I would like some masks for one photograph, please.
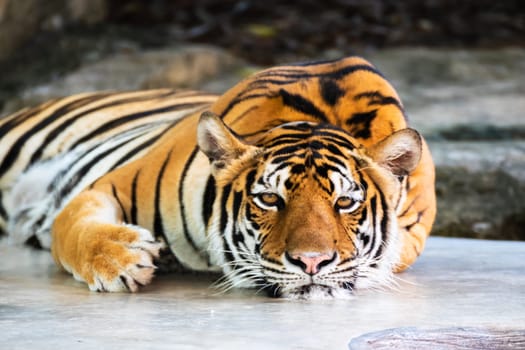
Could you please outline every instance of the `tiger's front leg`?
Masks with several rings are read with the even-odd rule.
[[[122,223],[121,211],[115,199],[111,196],[101,191],[95,190],[86,190],[73,199],[57,217],[52,227],[52,254],[57,264],[72,274],[76,279],[86,282],[92,291],[127,291],[136,292],[140,286],[148,284],[154,275],[155,267],[152,260],[158,256],[161,244],[155,241],[151,233],[147,230],[138,226]]]

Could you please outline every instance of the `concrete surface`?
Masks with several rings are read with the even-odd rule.
[[[423,255],[411,270],[399,275],[397,290],[360,292],[353,300],[331,300],[320,302],[307,302],[272,299],[246,291],[237,291],[221,295],[209,287],[211,278],[188,275],[161,275],[139,294],[101,294],[89,292],[87,287],[55,268],[49,253],[22,248],[10,247],[0,242],[0,319],[1,349],[289,349],[346,349],[351,339],[366,333],[399,327],[487,327],[499,329],[525,329],[525,242],[484,241],[463,239],[431,238]]]

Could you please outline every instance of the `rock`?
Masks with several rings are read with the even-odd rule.
[[[467,139],[469,135],[455,132],[456,127],[465,130],[488,129],[492,131],[515,129],[525,131],[525,119],[523,115],[525,108],[525,48],[512,48],[496,50],[458,50],[410,48],[377,51],[367,56],[388,78],[398,91],[404,103],[411,125],[425,134],[426,138],[448,139],[445,134],[456,134],[454,139]]]
[[[93,25],[102,22],[106,17],[108,13],[108,7],[107,0],[70,0],[66,2],[68,10],[69,16],[71,21],[75,22],[84,23],[89,25]]]
[[[12,56],[18,48],[19,48],[32,38],[44,31],[59,31],[63,29],[65,25],[70,23],[91,25],[99,23],[106,18],[107,12],[107,0],[49,0],[45,1],[33,0],[0,0],[0,61],[6,60]]]
[[[168,53],[169,59],[164,62],[151,74],[142,82],[141,87],[146,88],[173,87],[195,89],[199,87],[204,89],[209,86],[208,81],[220,77],[225,78],[228,76],[239,78],[235,73],[235,68],[240,68],[242,62],[223,50],[211,47],[197,46],[190,46],[175,53],[174,52]],[[215,92],[220,92],[225,91],[228,86],[221,86],[209,89]],[[231,82],[235,85],[235,80]]]
[[[0,0],[0,61],[7,59],[13,52],[29,39],[35,33],[40,29],[40,25],[48,16],[52,15],[54,8],[60,0],[51,0],[43,2],[38,0]]]
[[[525,140],[507,141],[434,141],[429,144],[437,169],[437,180],[436,187],[438,202],[438,213],[432,234],[444,236],[457,236],[488,239],[498,239],[525,240],[525,154]]]
[[[471,172],[462,167],[447,167],[437,167],[437,180],[436,189],[438,201],[438,214],[433,230],[434,235],[454,237],[456,236],[489,239],[525,240],[524,224],[525,214],[525,184],[501,170],[483,171],[477,171]]]
[[[25,106],[34,105],[51,98],[89,91],[112,90],[126,90],[167,87],[185,89],[201,89],[211,92],[221,93],[243,78],[252,71],[247,64],[233,57],[221,49],[202,45],[190,45],[174,48],[145,51],[139,51],[133,48],[127,53],[120,53],[83,66],[58,80],[31,87],[19,94],[18,98],[10,100],[4,107],[4,114],[17,110]]]
[[[501,171],[521,182],[525,183],[525,140],[503,140],[491,141],[481,140],[479,141],[430,141],[429,146],[431,150],[435,164],[439,168],[449,167],[454,168],[461,168],[468,172],[473,173]]]
[[[525,347],[525,330],[499,329],[464,327],[458,327],[431,329],[423,329],[415,327],[408,327],[385,330],[369,333],[353,339],[349,345],[349,350],[375,350],[399,348],[407,350],[417,350],[421,349],[432,350],[444,349],[455,350],[501,349],[508,348],[520,348]]]

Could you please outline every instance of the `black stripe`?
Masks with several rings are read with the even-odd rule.
[[[387,105],[391,104],[396,106],[401,109],[402,109],[401,105],[398,99],[392,96],[386,96],[382,95],[379,91],[372,91],[370,92],[366,92],[355,95],[353,98],[356,101],[365,98],[369,99],[368,105]]]
[[[367,65],[351,65],[353,66],[348,66],[336,71],[323,74],[321,74],[321,76],[325,76],[334,79],[338,80],[343,78],[348,75],[359,71],[364,71],[377,75],[382,78],[386,80],[385,78],[378,70],[371,66]]]
[[[98,154],[92,159],[81,167],[74,175],[71,175],[67,183],[62,187],[60,191],[60,195],[56,197],[56,201],[55,202],[58,209],[61,206],[62,200],[66,198],[69,193],[76,187],[95,165],[119,148],[128,143],[134,140],[134,138],[124,141],[108,149],[103,152]],[[84,157],[80,157],[75,161],[78,161]],[[86,154],[89,155],[89,153]]]
[[[78,108],[78,104],[81,104],[86,101],[91,101],[92,95],[81,99],[73,101],[59,108],[47,117],[39,122],[20,136],[12,146],[0,165],[0,178],[4,175],[17,159],[20,153],[22,148],[30,138],[54,122],[57,118],[73,109]]]
[[[362,172],[363,168],[359,168],[356,174],[358,178],[358,184],[361,185],[362,189],[364,192],[364,198],[366,198],[367,191],[368,189],[368,185],[367,181],[363,178],[363,176]],[[359,162],[357,159],[353,158],[354,162],[360,166]]]
[[[280,126],[281,129],[288,130],[296,131],[299,133],[288,134],[282,135],[279,137],[283,137],[287,135],[291,137],[299,137],[296,135],[303,135],[299,132],[311,133],[318,126],[317,124],[313,124],[309,122],[295,122],[292,124],[284,125]]]
[[[336,80],[341,79],[348,75],[358,71],[366,71],[377,75],[384,79],[383,75],[372,66],[361,64],[363,65],[354,65],[345,67],[335,71],[324,73],[308,73],[303,70],[298,71],[289,69],[272,70],[258,74],[254,79],[260,79],[264,77],[281,77],[290,79],[290,83],[294,83],[301,79],[307,79],[315,77],[323,77]],[[260,97],[264,97],[273,98],[273,95],[260,93],[251,95],[247,94],[258,87],[253,88],[249,85],[243,92],[239,93],[238,97],[233,99],[221,113],[219,117],[224,118],[226,114],[238,104],[247,100]],[[314,62],[312,65],[319,64]],[[303,64],[306,66],[309,64]],[[256,83],[258,80],[254,80]]]
[[[188,243],[191,245],[194,250],[200,254],[200,250],[192,238],[187,226],[187,220],[185,212],[184,193],[184,182],[186,178],[189,169],[199,151],[199,147],[195,147],[190,155],[190,156],[186,162],[180,177],[178,193],[179,205],[180,207],[182,223],[184,235]]]
[[[376,118],[377,114],[377,109],[375,109],[367,112],[355,113],[345,122],[349,130],[348,130],[351,135],[357,138],[363,138],[365,139],[370,138],[371,134],[370,128],[372,121]]]
[[[131,289],[129,285],[125,276],[124,275],[120,275],[119,277],[121,282],[126,288],[127,291],[131,291]]]
[[[328,194],[330,194],[331,193],[330,188],[326,187],[323,183],[322,180],[326,180],[327,179],[320,178],[316,175],[318,174],[314,174],[314,179],[318,184],[321,189],[322,190]]]
[[[47,146],[57,138],[62,132],[79,119],[84,116],[103,109],[116,106],[137,100],[136,98],[128,98],[115,102],[107,103],[101,106],[94,107],[80,113],[78,113],[69,118],[65,120],[48,133],[45,138],[40,144],[41,146],[36,149],[31,156],[28,166],[32,164],[41,158]],[[86,103],[80,106],[75,106],[72,110],[105,98],[112,95],[111,93],[107,93],[93,96],[93,98]]]
[[[292,145],[297,143],[301,141],[310,136],[311,135],[305,134],[300,134],[300,137],[293,137],[293,138],[288,135],[284,136],[280,136],[271,142],[265,144],[261,144],[258,146],[262,146],[266,148],[276,148],[285,145]]]
[[[295,175],[299,175],[304,173],[306,170],[306,169],[305,165],[301,164],[294,164],[296,165],[292,165],[290,169],[291,174]]]
[[[260,225],[256,222],[252,219],[254,219],[251,208],[250,203],[248,202],[245,207],[246,209],[245,211],[246,219],[250,224],[252,229],[257,231],[260,229]],[[248,234],[252,235],[255,239],[255,235],[253,231],[249,230],[248,229]]]
[[[13,129],[20,125],[29,119],[39,114],[44,110],[51,106],[59,100],[52,100],[38,106],[19,113],[18,115],[15,114],[10,116],[4,117],[6,119],[1,121],[4,123],[0,126],[0,139]]]
[[[340,99],[344,96],[344,90],[340,88],[334,80],[324,78],[320,80],[320,93],[323,99],[327,104],[331,106],[335,106]]]
[[[232,241],[235,247],[236,247],[240,249],[241,247],[241,245],[245,247],[246,250],[248,250],[245,244],[243,233],[238,230],[234,230],[232,237]],[[242,255],[240,256],[244,256],[246,255],[241,252],[238,252]]]
[[[355,145],[346,140],[343,142],[342,143],[339,139],[333,138],[327,141],[328,142],[332,143],[346,150],[351,150],[355,149]]]
[[[328,119],[326,115],[320,110],[308,99],[298,94],[292,94],[283,89],[279,89],[279,95],[282,99],[284,105],[292,108],[297,111],[307,115],[311,116],[320,121],[328,123]]]
[[[402,193],[404,186],[403,181],[404,181],[409,177],[405,175],[398,176],[398,178],[400,182],[400,191],[398,191],[398,197],[395,205],[394,206],[394,207],[396,211],[397,212],[401,203],[401,199],[402,201],[404,199]]]
[[[293,156],[296,156],[296,153],[300,151],[304,151],[309,145],[310,144],[302,143],[296,143],[291,145],[280,148],[277,150],[271,153],[271,156],[276,158],[280,156],[285,156],[286,158],[287,159]]]
[[[233,209],[232,216],[233,220],[237,222],[238,218],[241,202],[242,202],[243,194],[241,191],[235,191],[234,193],[233,200],[233,204],[232,211]]]
[[[133,157],[135,156],[141,151],[147,148],[157,141],[160,135],[156,135],[137,146],[132,149],[124,155],[112,166],[108,172],[115,170],[117,168],[128,161]]]
[[[213,206],[216,196],[216,183],[214,177],[210,175],[208,178],[205,189],[203,199],[203,206],[202,215],[204,224],[207,226],[209,225],[209,221],[211,217],[213,210]]]
[[[330,139],[330,142],[334,143],[344,148],[351,150],[355,148],[355,145],[354,145],[346,138],[338,134],[327,131],[315,131],[313,135],[316,136],[322,137],[326,137]],[[341,131],[346,133],[346,131],[342,130]]]
[[[388,241],[389,233],[387,230],[388,226],[388,214],[387,216],[388,209],[386,201],[384,196],[379,190],[380,204],[382,208],[382,214],[383,214],[380,222],[381,232],[382,236],[381,243],[374,257],[375,259],[379,259],[382,255],[386,242]]]
[[[177,125],[180,120],[178,120],[171,124],[164,130],[160,133],[151,137],[151,138],[145,141],[131,150],[119,159],[112,167],[110,171],[115,169],[135,156],[140,152],[149,147],[153,144],[159,139],[163,136],[176,125]]]
[[[336,155],[344,158],[344,154],[340,151],[338,147],[337,147],[332,144],[330,144],[328,140],[323,140],[323,142],[322,142],[318,140],[314,140],[310,142],[309,141],[308,147],[314,151],[327,150]]]
[[[128,220],[126,211],[118,195],[117,190],[114,184],[113,183],[111,184],[113,197],[116,199],[121,209],[123,217],[123,221],[128,224]]]
[[[251,169],[253,170],[250,170],[246,177],[245,190],[246,194],[251,194],[252,185],[253,185],[257,171],[256,169]]]
[[[132,102],[145,101],[159,97],[156,95],[154,96],[125,98],[121,100],[110,102],[84,111],[76,114],[61,123],[48,133],[45,139],[41,142],[41,146],[32,154],[29,165],[40,159],[48,144],[52,142],[64,131],[79,119],[82,117],[104,109],[125,104]],[[114,95],[114,93],[107,93],[103,94],[99,94],[93,97],[92,100],[88,101],[84,105],[106,98],[106,97]],[[74,106],[78,108],[82,106]],[[164,95],[159,96],[163,97]]]
[[[161,236],[171,252],[171,247],[165,233],[162,214],[161,211],[161,196],[162,192],[161,190],[162,182],[166,168],[169,162],[173,150],[170,150],[167,155],[160,169],[157,177],[155,189],[154,208],[154,232],[156,237]]]
[[[358,226],[361,227],[366,220],[367,218],[368,213],[367,208],[368,207],[364,206],[363,205],[361,213],[361,217],[358,220]]]
[[[232,250],[228,244],[226,239],[224,237],[223,239],[223,247],[225,260],[229,263],[233,262],[235,259],[234,254],[233,256]],[[233,270],[236,266],[231,266]]]
[[[219,116],[222,120],[226,115],[226,114],[238,104],[244,102],[248,100],[254,99],[262,97],[272,98],[276,96],[274,96],[267,93],[268,94],[254,94],[240,97],[240,96],[237,97],[233,99],[221,113]],[[244,92],[239,94],[239,95],[243,94],[249,90],[247,90]]]
[[[3,202],[3,193],[0,189],[0,215],[3,219],[7,220],[8,216],[8,215],[4,207]]]
[[[138,221],[137,220],[137,187],[138,179],[141,170],[139,169],[135,174],[135,175],[132,182],[131,195],[131,203],[130,216],[131,224],[137,225]]]
[[[270,76],[277,77],[290,78],[298,80],[306,79],[318,77],[324,77],[333,79],[337,80],[341,79],[350,74],[354,73],[358,71],[366,71],[377,75],[384,79],[384,76],[376,69],[369,65],[362,64],[358,65],[350,65],[334,71],[319,73],[310,73],[305,70],[297,71],[289,70],[290,73],[286,72],[283,70],[278,71],[272,70],[259,75],[260,76]]]
[[[334,63],[342,60],[345,58],[335,58],[337,59],[332,59],[320,60],[312,61],[300,62],[291,64],[291,66],[295,66],[304,67],[310,66],[323,65],[331,63]]]
[[[229,122],[228,125],[233,126],[239,120],[241,120],[246,117],[246,115],[251,113],[257,110],[260,106],[259,105],[255,105],[245,110],[241,113],[236,115],[234,119]],[[241,135],[235,134],[238,136],[240,136]]]
[[[324,178],[328,179],[328,171],[334,172],[340,174],[339,169],[337,167],[327,163],[322,164],[324,165],[318,166],[318,168],[323,168],[319,173],[323,175]],[[344,177],[347,179],[348,179],[346,176]],[[343,175],[342,173],[341,175]]]
[[[109,121],[100,126],[96,129],[84,136],[77,140],[69,149],[73,149],[77,146],[110,130],[138,119],[146,117],[153,115],[179,110],[187,109],[198,106],[203,104],[200,102],[198,103],[188,103],[169,106],[140,112],[131,114],[115,119]]]
[[[328,155],[323,156],[329,161],[338,165],[342,167],[346,168],[346,165],[344,161],[339,157]],[[346,176],[345,177],[346,179]]]
[[[367,92],[361,93],[355,96],[354,95],[354,100],[358,101],[360,99],[365,98],[369,98],[368,104],[369,106],[380,105],[392,105],[398,108],[401,113],[402,113],[403,117],[407,122],[408,118],[403,107],[402,106],[400,101],[396,98],[392,96],[386,96],[382,95],[379,91],[373,91],[371,92]]]
[[[291,158],[289,157],[279,157],[280,161],[277,161],[277,157],[275,160],[272,160],[272,164],[279,164],[273,171],[265,176],[264,180],[269,183],[269,179],[275,175],[278,172],[287,167],[298,164],[292,161],[287,161]]]
[[[220,234],[224,235],[228,220],[228,214],[227,203],[231,189],[232,187],[230,183],[223,188],[221,195],[221,207],[220,228]]]
[[[378,232],[375,232],[376,224],[377,210],[376,203],[376,196],[373,196],[370,200],[370,207],[369,205],[370,211],[370,215],[372,219],[371,223],[372,225],[372,231],[371,236],[375,236]],[[363,255],[367,255],[370,254],[374,247],[372,242],[372,244],[367,248],[369,249],[364,250]]]
[[[296,82],[296,79],[277,80],[277,79],[258,78],[258,79],[253,81],[248,85],[246,90],[244,91],[251,91],[263,88],[269,88],[268,85],[283,85],[292,84]]]
[[[219,234],[221,235],[223,240],[223,244],[224,256],[227,262],[231,262],[235,260],[231,247],[228,244],[226,237],[226,233],[225,231],[229,217],[228,212],[227,203],[232,187],[230,183],[223,188],[221,195],[221,205],[220,230]],[[233,270],[236,267],[232,266],[232,267]]]

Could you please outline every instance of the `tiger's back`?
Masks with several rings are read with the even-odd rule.
[[[225,272],[237,278],[231,266],[245,266],[236,261],[258,249],[264,234],[257,237],[248,228],[239,246],[234,220],[240,220],[239,208],[244,208],[250,216],[250,203],[244,202],[251,191],[247,182],[241,194],[218,176],[219,166],[234,167],[242,174],[244,167],[259,166],[250,160],[242,161],[245,153],[257,158],[262,151],[246,151],[261,143],[265,136],[290,123],[305,122],[319,126],[320,144],[336,135],[322,125],[327,125],[346,132],[356,149],[351,156],[363,159],[354,165],[359,168],[374,160],[390,142],[390,136],[408,127],[401,102],[394,89],[372,65],[360,58],[351,57],[341,60],[271,68],[246,79],[221,96],[191,92],[176,93],[170,90],[84,94],[49,102],[33,109],[24,110],[0,121],[0,227],[20,236],[18,241],[26,241],[34,235],[44,248],[55,244],[53,251],[57,263],[88,283],[92,289],[113,290],[125,287],[131,290],[151,278],[149,269],[146,277],[137,278],[129,271],[118,281],[108,282],[107,276],[113,272],[80,272],[78,252],[69,252],[69,232],[88,216],[107,222],[107,231],[115,231],[116,236],[140,234],[144,250],[154,257],[158,249],[148,243],[153,238],[164,243],[176,264],[195,270],[208,270],[218,263],[227,265]],[[435,216],[434,167],[424,139],[417,152],[418,165],[408,173],[401,168],[398,173],[401,189],[384,195],[396,212],[396,240],[402,241],[395,269],[402,270],[411,264],[422,250]],[[215,148],[222,149],[221,141],[239,148],[227,162],[218,158]],[[225,129],[209,119],[199,121],[201,113],[212,111],[227,125]],[[225,137],[210,135],[197,140],[197,129],[203,126]],[[86,209],[85,202],[101,207],[97,215]],[[395,244],[380,238],[377,242],[381,247]],[[373,181],[383,182],[382,175],[371,174]],[[343,154],[328,143],[324,147],[333,147],[335,158]],[[372,230],[386,230],[386,221]],[[394,169],[386,158],[384,167]],[[36,190],[34,179],[40,179]]]
[[[216,95],[193,92],[178,92],[168,89],[127,92],[105,92],[81,94],[54,100],[34,108],[26,109],[0,120],[0,137],[2,141],[0,154],[0,229],[6,232],[9,217],[12,230],[18,233],[13,236],[17,242],[23,242],[36,233],[40,245],[50,248],[49,230],[52,220],[69,200],[101,176],[114,170],[144,155],[171,129],[175,127],[180,120],[197,111],[207,109],[216,99]],[[25,212],[39,208],[30,221]],[[44,216],[47,222],[43,224]]]

